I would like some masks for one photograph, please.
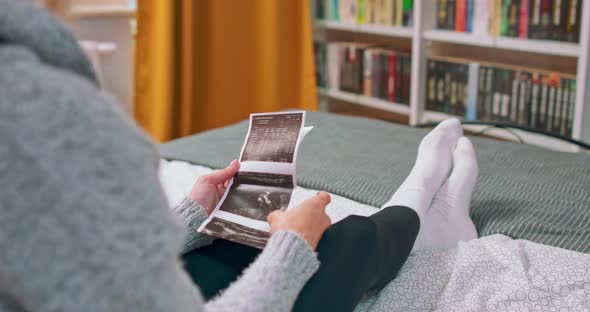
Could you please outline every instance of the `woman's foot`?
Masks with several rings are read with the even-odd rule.
[[[394,206],[405,206],[414,209],[423,223],[434,196],[450,173],[453,163],[453,153],[459,139],[463,134],[460,122],[456,119],[449,119],[442,122],[423,138],[419,146],[415,164],[409,175],[392,197],[383,207]]]
[[[459,241],[466,241],[477,238],[477,233],[474,224],[469,215],[471,195],[479,172],[475,151],[469,139],[463,137],[458,140],[457,146],[453,154],[453,169],[447,181],[443,184],[433,200],[430,208],[424,219],[421,219],[420,231],[415,244],[413,250],[451,248],[456,246]]]

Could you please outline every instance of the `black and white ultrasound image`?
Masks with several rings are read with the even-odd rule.
[[[225,200],[220,208],[220,210],[239,215],[244,217],[266,222],[268,214],[275,210],[286,210],[288,206],[294,186],[292,175],[249,172],[238,172],[234,178],[233,183]]]
[[[214,236],[256,248],[263,249],[270,237],[269,233],[261,231],[242,225],[226,220],[215,217],[213,217],[211,221],[205,227],[202,231],[206,234]]]
[[[276,114],[256,116],[252,116],[250,132],[242,156],[241,161],[264,161],[269,162],[292,163],[294,159],[296,145],[303,121],[303,113],[289,113],[285,114]]]

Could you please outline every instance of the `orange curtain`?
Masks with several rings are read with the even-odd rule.
[[[136,60],[136,82],[135,115],[139,123],[159,141],[163,141],[230,124],[245,119],[251,112],[265,112],[291,108],[315,110],[316,104],[311,25],[308,1],[250,0],[165,0],[138,0],[138,26]]]

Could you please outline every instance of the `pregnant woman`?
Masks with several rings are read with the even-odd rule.
[[[0,0],[0,224],[0,311],[227,311],[352,310],[365,294],[378,290],[391,280],[407,258],[412,248],[444,248],[476,236],[468,211],[470,196],[478,173],[473,146],[463,136],[457,120],[445,121],[424,138],[418,150],[416,164],[406,180],[379,212],[369,217],[352,216],[332,225],[324,210],[331,197],[322,192],[287,212],[275,212],[269,215],[272,236],[262,252],[220,240],[193,251],[184,257],[191,275],[187,274],[179,254],[185,233],[178,217],[194,224],[202,222],[215,205],[226,181],[237,171],[239,165],[235,162],[227,168],[201,178],[195,185],[190,195],[176,209],[178,216],[171,214],[157,176],[158,155],[154,144],[98,85],[90,64],[71,35],[51,17],[26,1]],[[194,246],[210,243],[211,237],[195,236]]]

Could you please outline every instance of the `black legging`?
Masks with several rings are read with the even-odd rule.
[[[381,289],[394,278],[406,260],[412,248],[419,230],[420,222],[417,214],[410,207],[394,206],[383,209],[370,217],[350,216],[334,224],[327,229],[317,247],[320,268],[304,287],[296,301],[294,311],[352,311],[364,295]],[[183,256],[186,268],[194,281],[200,288],[207,300],[229,286],[258,255],[260,250],[224,240],[216,240],[213,244],[193,251]]]

